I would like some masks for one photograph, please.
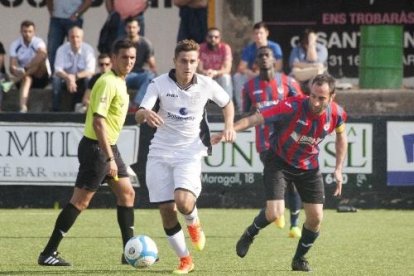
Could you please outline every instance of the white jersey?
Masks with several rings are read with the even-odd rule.
[[[40,37],[34,36],[28,46],[25,44],[22,37],[20,37],[14,41],[12,43],[9,50],[10,56],[17,59],[18,64],[20,67],[24,67],[31,62],[31,61],[35,56],[38,50],[42,48],[46,51],[46,45],[45,43]]]
[[[140,107],[151,110],[159,99],[159,109],[158,113],[165,123],[158,128],[151,142],[149,156],[160,156],[167,157],[182,158],[207,155],[208,141],[203,142],[203,138],[208,138],[208,128],[204,118],[205,107],[209,99],[214,102],[219,106],[224,108],[230,101],[229,96],[218,83],[208,77],[196,74],[191,85],[185,89],[181,88],[176,82],[175,78],[174,69],[168,74],[164,74],[152,80],[149,85],[146,93]]]

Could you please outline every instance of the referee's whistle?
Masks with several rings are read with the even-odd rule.
[[[113,177],[114,181],[118,182],[119,180],[119,179],[118,175],[116,175]]]

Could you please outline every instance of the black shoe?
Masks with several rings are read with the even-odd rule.
[[[59,252],[54,252],[51,254],[46,255],[40,254],[38,260],[38,264],[44,266],[71,266],[71,264],[63,259],[64,258],[59,257]]]
[[[127,260],[125,258],[124,254],[122,254],[121,259],[121,264],[128,264]]]
[[[294,258],[292,261],[292,270],[295,271],[303,271],[307,272],[312,271],[310,267],[308,262],[305,257],[301,257],[299,258]]]
[[[236,247],[236,252],[239,257],[243,258],[247,253],[251,244],[253,243],[253,239],[254,239],[246,230],[242,235],[238,241]]]

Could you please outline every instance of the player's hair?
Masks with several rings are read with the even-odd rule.
[[[334,94],[335,92],[335,79],[330,75],[326,73],[322,74],[319,74],[315,76],[312,80],[311,85],[317,84],[315,85],[321,86],[326,83],[327,83],[329,87],[330,95]]]
[[[186,40],[179,41],[176,46],[175,50],[175,54],[174,57],[177,58],[180,52],[199,51],[200,48],[198,43],[193,40],[184,39]]]
[[[21,24],[20,26],[22,30],[23,27],[28,27],[32,26],[35,27],[35,25],[33,21],[28,20],[24,20]]]
[[[114,55],[117,55],[121,49],[124,49],[135,48],[135,46],[133,42],[131,40],[127,39],[120,39],[118,40],[117,40],[113,43],[111,51]]]
[[[259,22],[258,22],[253,25],[253,30],[255,30],[263,28],[268,31],[269,30],[267,24],[263,21]]]

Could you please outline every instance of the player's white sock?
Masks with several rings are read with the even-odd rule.
[[[175,251],[178,257],[185,257],[189,255],[189,252],[186,245],[184,233],[181,229],[180,231],[173,235],[172,236],[168,236],[168,241],[173,250]]]
[[[196,206],[195,206],[191,213],[186,215],[184,215],[185,221],[187,225],[192,225],[198,221],[198,211]]]

